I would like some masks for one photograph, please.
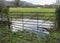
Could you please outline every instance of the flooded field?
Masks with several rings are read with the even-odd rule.
[[[49,21],[39,20],[27,19],[12,19],[12,25],[13,31],[21,30],[26,29],[31,29],[29,30],[35,29],[48,28],[53,28],[54,25],[53,22]]]

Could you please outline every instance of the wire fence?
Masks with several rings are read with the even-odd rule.
[[[38,39],[38,41],[41,37],[45,38],[45,34],[50,34],[49,33],[49,31],[51,31],[55,29],[56,27],[55,21],[56,21],[55,13],[53,12],[23,12],[19,13],[12,13],[10,14],[12,25],[11,24],[12,28],[11,26],[13,32],[22,31],[26,30],[25,31],[24,33],[25,35],[27,30],[28,31],[32,40],[34,40],[32,38],[34,37],[32,33],[36,34]],[[48,33],[46,33],[46,32],[47,32]]]
[[[9,14],[10,18],[9,19],[11,20],[9,22],[11,22],[12,24],[9,25],[12,30],[11,32],[10,29],[5,29],[5,27],[3,26],[4,27],[0,26],[1,27],[3,28],[3,31],[2,32],[4,35],[3,36],[6,34],[7,36],[4,37],[2,38],[5,38],[7,40],[5,41],[6,43],[11,42],[11,43],[37,43],[37,42],[40,43],[40,40],[41,38],[44,38],[44,39],[49,39],[45,37],[49,34],[50,34],[50,32],[52,32],[53,31],[54,33],[55,29],[56,29],[56,17],[54,12],[20,12],[20,13],[16,13],[14,12],[14,13],[11,13]],[[0,42],[4,42],[4,39],[2,39],[3,41]],[[4,20],[5,18],[2,19],[0,20]],[[54,41],[55,39],[53,38]],[[49,41],[52,39],[48,40]],[[43,41],[41,41],[42,43]],[[6,23],[8,23],[6,22]],[[4,30],[6,30],[4,31]],[[9,36],[7,37],[7,36]],[[5,21],[4,22],[5,22]],[[4,24],[3,24],[4,25]],[[8,34],[9,34],[9,35]],[[52,37],[52,36],[51,36]],[[50,38],[50,37],[49,37]],[[57,39],[56,39],[57,40]],[[45,42],[44,43],[45,43]]]
[[[42,27],[42,28],[52,28],[55,27],[55,21],[56,21],[56,18],[54,12],[41,12],[39,13],[39,12],[21,12],[21,13],[11,13],[11,15],[10,15],[12,19],[12,23],[14,23],[14,22],[18,21],[19,23],[16,24],[17,25],[17,24],[22,24],[20,26],[23,25],[23,28],[27,26],[24,26],[26,24],[26,25],[31,25],[32,26],[31,28],[35,25],[36,25],[36,28]],[[54,24],[54,26],[53,25]],[[44,27],[44,26],[46,26]],[[33,26],[32,25],[33,25]],[[50,26],[49,25],[50,25]],[[50,27],[51,26],[51,27]],[[27,27],[28,28],[28,27]]]

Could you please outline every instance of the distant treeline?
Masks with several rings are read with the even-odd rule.
[[[23,1],[20,1],[20,5],[17,7],[27,8],[25,7],[30,8],[41,8],[39,7],[48,8],[55,8],[56,5],[54,4],[46,5],[48,4],[44,5],[35,5],[31,3]],[[5,4],[10,6],[11,7],[16,7],[15,4],[15,2],[13,1],[5,1]]]

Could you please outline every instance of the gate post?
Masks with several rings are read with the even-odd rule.
[[[10,22],[11,24],[9,17],[9,6],[7,5],[5,5],[5,0],[0,0],[0,23],[4,25],[5,27],[7,25],[10,30]]]
[[[60,31],[60,7],[56,9],[56,23],[57,31]]]
[[[56,7],[57,5],[56,10],[56,29],[59,33],[60,31],[60,0],[56,0]]]

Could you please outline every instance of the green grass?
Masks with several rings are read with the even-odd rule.
[[[10,12],[18,12],[16,13],[23,12],[55,12],[55,9],[51,8],[10,8]]]
[[[15,18],[22,18],[22,13],[19,12],[55,12],[55,9],[51,8],[10,8],[10,15]],[[48,20],[54,21],[55,19],[55,14],[53,13],[38,13],[40,14],[36,13],[23,13],[24,17],[23,15],[23,18],[29,18],[30,17],[32,19],[37,19],[38,16],[39,19]],[[37,14],[38,14],[38,15],[37,16]]]

